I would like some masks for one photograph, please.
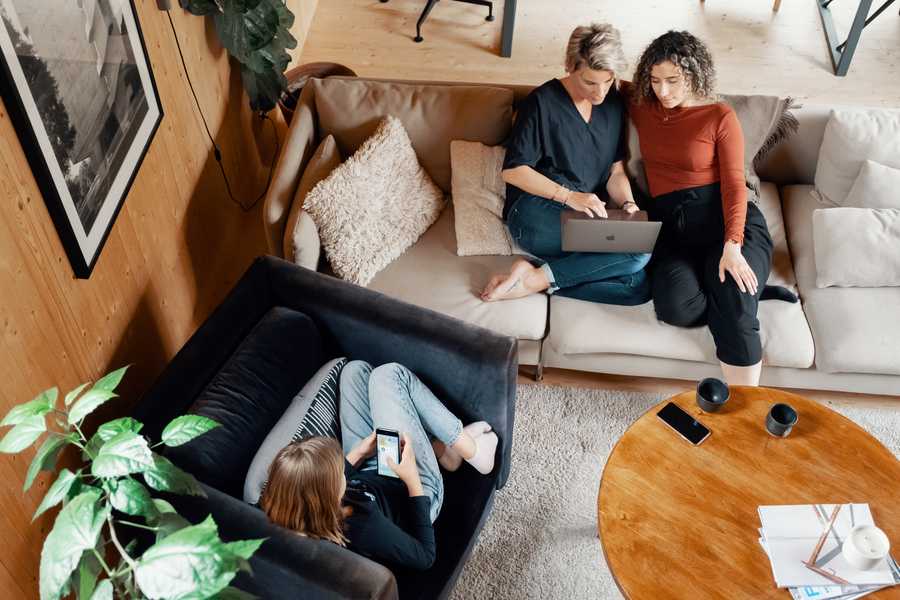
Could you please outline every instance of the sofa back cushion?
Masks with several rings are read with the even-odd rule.
[[[205,483],[241,499],[245,475],[257,450],[296,394],[327,359],[318,328],[308,316],[288,308],[276,307],[268,311],[244,339],[224,365],[195,400],[187,413],[205,416],[218,422],[220,426],[186,444],[166,450],[166,456]]]
[[[510,89],[479,86],[412,84],[384,82],[361,79],[328,78],[323,80],[315,79],[309,83],[314,89],[319,137],[333,135],[343,156],[348,157],[372,135],[384,116],[393,115],[403,123],[422,166],[445,193],[451,192],[450,142],[455,139],[481,142],[491,146],[503,143],[511,128],[513,93]]]
[[[827,124],[819,155],[815,178],[816,191],[824,201],[834,206],[843,206],[848,195],[864,163],[868,159],[893,168],[900,168],[900,109],[841,109],[832,111]]]

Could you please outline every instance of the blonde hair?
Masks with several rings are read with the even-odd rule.
[[[588,26],[580,26],[575,28],[570,36],[566,50],[565,67],[567,72],[572,73],[583,67],[587,67],[594,70],[609,71],[618,79],[626,70],[627,64],[621,42],[621,37],[619,31],[611,25],[603,23],[594,23]]]
[[[281,450],[270,465],[267,484],[260,500],[260,506],[272,522],[311,538],[329,540],[344,547],[348,542],[343,533],[344,514],[340,503],[344,476],[344,460],[341,448],[335,439],[323,437],[311,437],[304,440],[292,443]]]

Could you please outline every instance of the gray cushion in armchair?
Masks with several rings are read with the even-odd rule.
[[[155,441],[168,420],[186,412],[208,415],[223,426],[168,453],[169,458],[198,477],[207,488],[208,498],[174,498],[180,511],[195,521],[212,513],[224,539],[269,537],[251,561],[255,577],[240,577],[238,586],[267,598],[397,598],[442,598],[448,596],[491,509],[494,490],[504,485],[509,473],[517,364],[515,340],[270,257],[258,258],[224,301],[178,353],[134,412],[145,425],[145,433]],[[265,436],[307,378],[327,360],[342,355],[376,364],[396,361],[409,367],[465,422],[482,419],[491,423],[500,438],[496,467],[488,477],[465,468],[445,476],[446,494],[441,514],[436,522],[437,560],[426,572],[411,572],[392,565],[391,570],[331,543],[307,539],[270,524],[260,510],[241,501],[241,485],[249,463]]]

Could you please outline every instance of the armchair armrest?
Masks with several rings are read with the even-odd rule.
[[[218,525],[220,536],[224,541],[268,537],[250,561],[255,576],[237,581],[238,586],[268,599],[295,598],[363,598],[375,600],[394,600],[398,597],[397,584],[393,574],[385,567],[331,542],[309,539],[271,523],[262,511],[233,497],[201,483],[208,498],[166,495],[182,515],[192,522],[199,522],[210,513]]]
[[[285,225],[289,215],[295,192],[304,168],[316,147],[316,128],[312,86],[306,86],[298,100],[287,137],[280,153],[274,174],[264,202],[263,219],[269,252],[277,257],[282,254]]]

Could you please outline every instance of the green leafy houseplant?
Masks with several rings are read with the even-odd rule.
[[[182,0],[182,6],[193,14],[202,16],[211,15],[220,41],[227,50],[241,65],[241,74],[244,87],[249,96],[252,110],[266,112],[274,108],[281,92],[288,85],[284,73],[291,59],[287,51],[296,47],[297,41],[289,31],[294,21],[294,15],[286,6],[284,0]]]
[[[150,490],[200,496],[205,495],[197,480],[154,451],[140,432],[143,424],[128,416],[106,422],[89,438],[82,432],[84,418],[116,395],[115,390],[128,367],[123,367],[101,378],[90,387],[84,383],[64,396],[64,408],[57,408],[58,388],[48,389],[30,401],[13,407],[0,423],[12,427],[0,441],[0,452],[18,453],[33,445],[43,433],[47,434],[28,469],[23,490],[29,490],[40,470],[55,471],[58,455],[68,445],[79,447],[84,465],[75,472],[63,468],[38,507],[32,520],[58,504],[63,505],[43,545],[40,564],[40,600],[53,600],[74,593],[79,600],[110,600],[114,598],[164,598],[197,600],[214,597],[231,599],[251,597],[228,585],[240,569],[249,570],[248,561],[264,539],[223,542],[211,517],[193,526],[165,500],[152,497]],[[218,426],[216,422],[202,416],[184,415],[172,420],[163,431],[158,445],[179,446]],[[155,541],[139,556],[134,555],[138,540],[121,545],[122,526],[150,531]]]

